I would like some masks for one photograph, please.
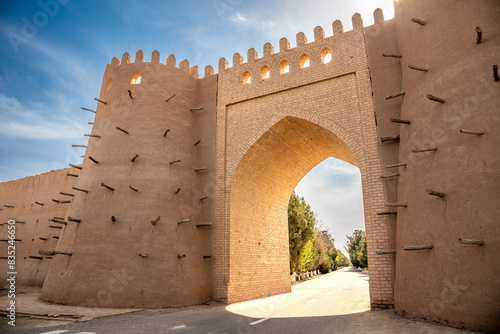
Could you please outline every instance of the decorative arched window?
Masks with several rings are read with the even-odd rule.
[[[289,72],[289,62],[287,60],[283,60],[282,62],[281,60],[280,67],[280,74],[284,74]]]
[[[321,55],[322,63],[326,64],[327,63],[331,62],[332,58],[331,50],[327,48],[326,48],[321,51]]]
[[[109,91],[112,85],[112,78],[109,78],[106,85],[106,91]]]
[[[270,70],[268,66],[263,66],[261,70],[261,79],[266,79],[270,77]]]
[[[309,57],[307,54],[303,54],[300,58],[300,68],[305,68],[310,66],[310,62]]]
[[[248,71],[247,71],[243,73],[242,78],[243,84],[250,84],[251,82],[251,73]]]
[[[141,79],[142,77],[140,72],[135,72],[132,77],[131,84],[139,84],[141,83]]]

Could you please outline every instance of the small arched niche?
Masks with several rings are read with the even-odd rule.
[[[332,58],[331,50],[328,48],[324,48],[321,52],[321,59],[322,63],[326,64],[331,62]]]
[[[132,77],[131,84],[140,84],[142,79],[141,73],[139,72],[135,72]]]
[[[300,58],[300,68],[306,68],[310,66],[310,60],[308,55],[307,54],[303,54]]]
[[[267,79],[270,77],[270,71],[269,67],[265,65],[265,66],[262,67],[261,72],[261,78],[262,80]]]
[[[112,78],[109,78],[107,81],[106,87],[106,91],[109,91],[111,89],[112,83]]]
[[[289,62],[286,60],[282,60],[280,64],[280,74],[290,73],[289,72]]]
[[[251,82],[251,73],[249,71],[245,71],[242,76],[242,80],[243,84],[250,84]]]

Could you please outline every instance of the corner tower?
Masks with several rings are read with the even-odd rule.
[[[210,300],[211,223],[213,216],[215,125],[215,109],[217,78],[210,66],[206,67],[204,79],[198,79],[198,67],[191,67],[186,59],[177,66],[173,54],[161,65],[159,51],[153,51],[151,62],[144,62],[143,51],[138,51],[132,64],[130,54],[124,53],[121,63],[116,57],[106,66],[94,124],[89,139],[80,175],[74,189],[74,199],[67,214],[65,226],[56,250],[73,254],[54,256],[42,292],[42,299],[58,303],[107,307],[163,307],[199,304]]]
[[[500,81],[495,76],[500,50],[499,1],[447,0],[441,1],[419,0],[395,1],[395,19],[384,22],[381,11],[375,11],[375,25],[366,30],[366,42],[373,87],[373,96],[380,140],[381,167],[389,178],[384,179],[388,207],[394,213],[388,222],[394,230],[395,249],[379,253],[379,257],[392,257],[395,262],[394,301],[396,312],[406,316],[436,321],[449,325],[487,332],[498,330],[500,326],[498,315],[500,307],[498,255],[500,251],[498,219],[500,191],[500,178],[498,146],[500,145],[498,107],[500,100]]]

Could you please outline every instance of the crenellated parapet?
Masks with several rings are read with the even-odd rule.
[[[246,63],[241,53],[234,54],[231,66],[225,58],[219,59],[219,79],[231,86],[231,90],[222,91],[222,96],[226,92],[231,95],[230,100],[241,100],[271,93],[280,89],[283,84],[292,87],[297,83],[311,82],[355,72],[360,68],[366,68],[364,38],[364,31],[363,22],[360,14],[355,14],[352,18],[353,29],[349,31],[344,31],[342,22],[337,20],[332,23],[333,36],[325,36],[325,30],[319,25],[314,30],[313,41],[308,41],[307,35],[300,31],[296,36],[296,47],[291,47],[290,41],[286,38],[282,38],[279,42],[279,50],[276,54],[272,44],[266,43],[263,48],[263,54],[260,58],[256,49],[252,48],[248,50]],[[382,11],[376,11],[374,15],[377,22],[384,21]]]
[[[128,64],[134,64],[139,65],[146,66],[149,64],[158,64],[176,67],[180,70],[184,71],[190,74],[194,77],[199,78],[197,66],[190,67],[189,61],[186,59],[180,62],[178,68],[176,64],[176,59],[175,55],[171,54],[166,60],[165,64],[161,63],[160,58],[160,53],[156,50],[152,52],[151,58],[151,62],[144,62],[144,53],[142,50],[138,50],[133,63],[131,61],[131,56],[127,51],[122,55],[121,62],[117,57],[113,57],[110,63],[105,70],[119,66],[122,66]],[[214,74],[213,67],[208,64],[205,68],[205,77]]]
[[[173,68],[185,73],[196,79],[200,78],[198,66],[191,66],[188,60],[186,59],[182,61],[177,65],[176,57],[172,54],[166,59],[165,63],[161,63],[160,55],[159,51],[156,50],[151,53],[151,62],[145,62],[144,57],[144,52],[141,50],[137,50],[134,61],[132,62],[131,56],[127,51],[121,56],[121,61],[116,57],[112,58],[111,62],[107,65],[104,76],[107,89],[108,90],[112,87],[113,83],[116,79],[114,74],[118,73],[123,74],[118,80],[127,80],[134,84],[140,76],[142,81],[143,80],[147,81],[152,78],[144,77],[144,73],[151,73],[151,76],[155,76],[156,72],[163,70],[167,71]],[[204,72],[204,78],[205,78],[214,74],[213,66],[207,65]]]

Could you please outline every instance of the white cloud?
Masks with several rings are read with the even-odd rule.
[[[0,115],[2,119],[2,130],[1,135],[12,138],[43,140],[76,139],[80,141],[85,130],[84,125],[89,115],[82,113],[79,107],[82,100],[92,101],[93,105],[97,102],[91,100],[99,90],[101,71],[92,70],[96,65],[71,51],[63,45],[46,40],[38,35],[22,47],[26,49],[28,56],[18,58],[28,66],[35,68],[48,78],[50,82],[38,89],[36,96],[29,97],[39,101],[32,101],[25,98],[19,100],[14,97],[0,93]],[[49,102],[39,102],[43,99]],[[37,55],[35,62],[33,55]],[[91,108],[92,105],[83,105]]]
[[[46,109],[52,109],[54,106],[47,107],[38,103],[33,103],[23,104],[13,97],[9,97],[0,93],[0,114],[4,120],[2,126],[2,136],[11,138],[44,140],[65,139],[81,139],[84,129],[81,124],[77,119],[72,119],[59,114],[51,119],[47,118]],[[56,101],[56,105],[65,104],[60,95]]]
[[[240,12],[236,12],[235,18],[233,17],[232,21],[243,25],[247,25],[249,23],[248,19],[245,18]]]

